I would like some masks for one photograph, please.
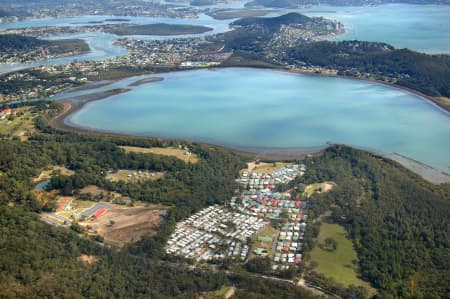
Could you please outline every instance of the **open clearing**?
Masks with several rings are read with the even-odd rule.
[[[114,206],[101,216],[95,219],[91,219],[78,223],[87,228],[88,232],[99,235],[104,238],[104,242],[118,247],[122,247],[125,245],[139,240],[142,236],[155,234],[159,229],[164,217],[166,214],[166,210],[154,206],[144,207],[127,207],[114,205]]]
[[[248,165],[247,169],[242,170],[241,172],[246,171],[251,172],[264,173],[268,173],[273,172],[273,171],[284,167],[291,164],[292,163],[278,162],[271,163],[259,162],[260,163],[255,162],[251,162],[246,164]]]
[[[227,286],[223,286],[222,288],[216,291],[206,292],[201,296],[200,297],[200,298],[207,299],[226,299],[230,298],[234,295],[235,291],[235,288],[233,287]]]
[[[273,255],[272,254],[272,248],[277,235],[278,231],[269,224],[268,224],[257,234],[253,237],[253,248],[263,248],[267,250],[269,256]],[[272,238],[272,241],[259,241],[258,239],[259,237],[268,238]],[[257,255],[252,252],[251,255]]]
[[[312,195],[316,192],[320,193],[323,192],[327,192],[333,189],[334,186],[336,186],[336,183],[334,182],[325,182],[321,183],[317,183],[306,186],[304,193],[307,197],[313,196]]]
[[[84,254],[80,255],[77,259],[80,261],[90,265],[96,263],[98,259],[97,257]]]
[[[106,190],[97,186],[93,185],[89,185],[79,190],[80,194],[80,197],[84,195],[84,199],[89,199],[99,201],[104,201],[113,203],[126,204],[130,203],[131,199],[119,193]]]
[[[313,261],[318,264],[316,271],[328,277],[332,277],[336,281],[346,286],[351,284],[365,287],[372,294],[373,290],[367,282],[365,282],[357,277],[358,267],[353,262],[358,260],[357,255],[351,240],[346,237],[346,232],[342,226],[335,224],[324,223],[321,226],[317,244],[311,252],[311,262]],[[333,251],[328,251],[321,248],[327,238],[333,238],[337,243],[337,248]]]
[[[450,98],[444,97],[439,97],[439,99],[443,102],[447,104],[450,104]]]
[[[137,171],[135,171],[137,170],[118,170],[117,172],[108,174],[107,178],[114,182],[122,181],[126,182],[137,183],[149,180],[156,180],[162,178],[165,174],[162,172]]]
[[[9,116],[13,119],[10,120],[8,117],[0,121],[0,135],[3,135],[13,137],[18,136],[22,141],[27,140],[28,136],[31,136],[36,130],[34,126],[34,119],[36,116],[36,114],[32,112],[30,107],[22,107],[17,109],[17,115],[13,116]]]
[[[172,147],[164,148],[156,147],[148,148],[138,147],[124,146],[120,146],[120,148],[121,148],[127,152],[144,153],[149,153],[167,156],[170,156],[175,157],[186,162],[187,163],[197,163],[198,161],[198,156],[183,149],[174,148]]]
[[[63,166],[51,166],[44,170],[40,173],[38,177],[33,178],[33,182],[35,183],[43,181],[51,178],[52,176],[57,175],[72,176],[74,173],[74,171],[70,170]]]

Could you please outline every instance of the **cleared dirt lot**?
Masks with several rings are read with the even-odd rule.
[[[103,237],[105,243],[122,248],[125,245],[139,240],[142,236],[155,234],[158,230],[166,214],[166,210],[154,206],[146,207],[130,207],[114,206],[98,218],[96,219],[90,219],[79,224],[89,229],[88,231],[99,235]]]

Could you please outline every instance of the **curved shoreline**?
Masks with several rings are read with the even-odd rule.
[[[98,95],[97,98],[88,100],[81,104],[79,103],[74,104],[72,100],[67,100],[61,101],[65,107],[62,112],[51,120],[50,125],[56,129],[77,134],[93,134],[99,136],[107,136],[118,137],[130,136],[142,138],[158,138],[168,140],[174,140],[182,142],[189,142],[202,144],[217,148],[223,148],[238,153],[256,160],[273,161],[291,161],[305,158],[309,156],[316,156],[321,154],[328,148],[334,144],[327,144],[322,146],[303,148],[282,149],[244,148],[238,148],[230,146],[198,141],[164,137],[122,133],[110,131],[104,131],[68,124],[65,120],[66,117],[82,108],[87,103],[108,97],[110,95]],[[385,153],[379,150],[371,149],[362,147],[347,145],[394,161],[431,183],[435,184],[450,183],[450,174],[444,172],[436,169],[424,163],[402,155],[397,153]]]
[[[144,138],[157,138],[205,144],[214,147],[224,148],[256,159],[269,160],[273,161],[302,159],[309,155],[316,155],[321,154],[324,150],[333,145],[330,143],[320,146],[289,148],[267,148],[237,147],[230,145],[216,143],[205,140],[193,140],[160,136],[155,136],[140,134],[133,134],[122,132],[95,129],[76,125],[67,121],[67,117],[80,110],[88,103],[104,99],[116,94],[129,91],[126,89],[101,92],[87,95],[83,95],[60,101],[65,105],[63,111],[51,120],[51,126],[60,130],[75,133],[93,134],[107,136],[134,136]],[[450,174],[432,167],[424,163],[402,155],[397,153],[386,153],[382,151],[353,145],[348,145],[395,161],[432,183],[437,184],[450,182]],[[399,88],[405,91],[413,94],[428,102],[444,113],[450,115],[448,111],[440,107],[419,92],[405,88]],[[393,88],[398,88],[396,85],[371,80],[340,76],[328,76],[331,77],[342,77],[348,79],[355,79],[367,81],[378,84],[383,84]],[[315,74],[295,72],[283,69],[274,69],[272,70],[305,75],[324,76],[320,74]],[[153,77],[137,80],[143,84],[150,82],[154,82]]]
[[[386,86],[402,90],[419,97],[423,100],[431,104],[440,110],[444,112],[450,116],[450,105],[447,105],[441,102],[435,97],[430,96],[423,93],[417,90],[404,86],[393,83],[383,81],[374,79],[363,78],[353,77],[352,76],[328,74],[316,73],[305,71],[299,70],[279,69],[282,71],[295,74],[299,74],[313,76],[318,76],[340,78],[352,80],[363,81],[369,82]]]

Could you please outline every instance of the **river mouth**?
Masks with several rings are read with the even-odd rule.
[[[202,70],[157,74],[165,80],[133,87],[129,92],[112,96],[102,100],[89,103],[66,119],[68,124],[97,131],[198,141],[246,151],[276,152],[325,147],[329,143],[345,144],[390,154],[396,153],[424,163],[442,171],[449,172],[450,126],[449,115],[422,98],[400,89],[365,81],[319,76],[309,76],[276,71],[236,68]],[[133,81],[129,79],[107,86],[111,89],[127,86]]]

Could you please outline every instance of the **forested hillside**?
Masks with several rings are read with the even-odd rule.
[[[59,298],[69,297],[82,298],[194,298],[202,292],[217,290],[224,285],[235,285],[237,298],[248,298],[252,296],[271,298],[294,296],[305,298],[313,298],[310,293],[287,284],[257,280],[242,274],[229,274],[188,269],[185,265],[160,260],[163,256],[162,247],[175,222],[212,203],[220,203],[232,195],[235,177],[244,164],[243,158],[228,151],[194,144],[190,145],[201,160],[193,166],[176,159],[152,154],[127,154],[117,145],[150,146],[168,146],[176,143],[166,140],[123,137],[82,136],[55,132],[46,126],[48,119],[60,109],[57,103],[38,103],[42,110],[46,110],[50,113],[37,120],[37,126],[48,133],[38,135],[26,142],[0,140],[0,298],[29,298],[36,297]],[[32,191],[34,187],[30,180],[44,167],[53,164],[62,164],[75,171],[73,178],[60,177],[51,183],[65,193],[89,183],[123,191],[144,201],[171,204],[176,208],[170,210],[164,226],[156,236],[146,238],[135,244],[120,251],[109,249],[80,236],[75,232],[53,227],[39,221],[37,211],[52,209],[51,203],[45,207],[39,202]],[[106,183],[102,170],[117,167],[147,169],[164,169],[170,173],[165,178],[148,185],[113,186]],[[95,257],[94,264],[88,264],[78,259],[82,255]]]
[[[367,153],[338,145],[326,151],[324,155],[308,161],[308,171],[302,179],[303,183],[322,181],[335,181],[338,185],[331,192],[315,195],[312,201],[312,210],[317,217],[331,208],[333,221],[345,226],[354,242],[360,262],[361,276],[379,290],[381,298],[447,298],[449,293],[450,264],[448,227],[450,211],[450,196],[443,188],[432,185],[407,171],[394,162],[376,157]]]
[[[16,35],[14,34],[5,34],[0,36],[0,50],[2,52],[15,50],[20,51],[35,49],[39,47],[45,46],[49,44],[49,42],[32,37]]]
[[[282,25],[296,24],[300,24],[308,22],[312,20],[312,19],[304,15],[296,13],[290,13],[276,17],[269,18],[259,17],[253,17],[243,18],[235,21],[231,23],[231,25],[246,26],[264,26],[273,31],[279,30]]]
[[[58,297],[131,298],[194,298],[203,292],[216,290],[225,285],[236,286],[236,298],[313,298],[312,294],[293,285],[229,272],[193,270],[183,261],[166,256],[162,249],[176,222],[206,206],[229,199],[234,194],[235,182],[239,170],[245,166],[246,158],[227,150],[198,144],[189,144],[190,149],[200,158],[197,164],[185,163],[178,159],[152,154],[127,153],[118,146],[164,147],[179,144],[175,141],[145,138],[70,134],[56,131],[48,126],[48,119],[61,109],[60,104],[42,102],[35,105],[48,113],[36,119],[36,127],[42,131],[26,141],[0,140],[0,298]],[[448,217],[450,209],[449,188],[431,185],[394,162],[357,150],[342,146],[333,146],[322,155],[305,160],[308,170],[303,178],[295,183],[302,184],[331,180],[338,184],[333,191],[313,196],[310,217],[317,216],[331,208],[333,220],[345,226],[354,242],[360,263],[361,275],[378,290],[381,298],[445,298],[448,294],[450,263],[448,253]],[[41,202],[35,195],[31,178],[50,165],[62,165],[75,172],[73,176],[54,176],[50,185],[65,195],[88,184],[94,184],[110,191],[117,191],[143,202],[171,205],[160,231],[120,250],[109,249],[79,234],[75,224],[72,232],[39,222],[37,212],[53,209],[54,202]],[[116,168],[154,170],[164,170],[168,173],[161,179],[144,183],[113,183],[105,178],[105,172]],[[94,257],[94,262],[89,264],[78,259],[83,255]],[[344,291],[344,297],[351,298],[353,293]]]
[[[0,37],[0,57],[4,58],[10,56],[19,56],[30,53],[32,51],[46,51],[47,55],[61,55],[85,52],[90,50],[89,46],[85,41],[78,39],[65,39],[52,41],[39,39],[32,37],[13,34],[2,34]]]
[[[394,79],[396,84],[418,90],[428,95],[435,96],[450,96],[450,59],[449,55],[429,55],[416,52],[406,49],[395,49],[390,45],[379,43],[356,41],[350,41],[334,42],[324,41],[322,42],[310,43],[291,49],[288,55],[288,60],[292,63],[304,63],[308,65],[324,67],[339,70],[340,74],[355,76],[365,73],[370,73],[380,78],[387,77]]]

